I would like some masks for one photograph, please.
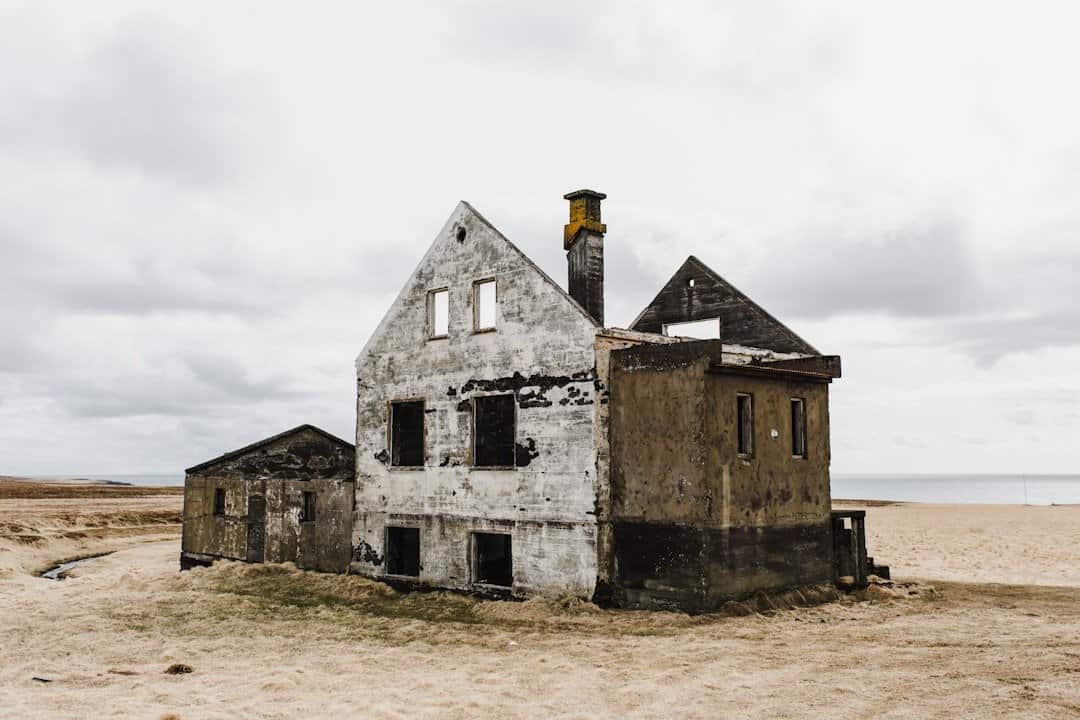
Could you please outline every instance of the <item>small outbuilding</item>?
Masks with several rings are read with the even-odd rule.
[[[295,562],[298,567],[329,572],[345,572],[349,566],[355,488],[354,477],[355,449],[352,444],[314,426],[305,424],[187,469],[185,481],[181,568],[211,564],[217,558],[253,562]]]

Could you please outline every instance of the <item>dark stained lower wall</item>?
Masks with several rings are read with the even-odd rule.
[[[631,607],[661,607],[700,611],[718,607],[727,600],[763,590],[777,590],[832,580],[829,473],[828,378],[763,374],[754,368],[724,364],[720,341],[700,341],[671,346],[629,348],[612,352],[610,390],[612,581],[606,588],[615,604]],[[753,399],[753,453],[747,456],[738,453],[738,396],[749,393]],[[806,410],[806,453],[793,457],[791,399],[802,399]]]
[[[773,590],[830,582],[832,578],[832,539],[828,523],[773,527],[716,528],[644,523],[615,523],[614,546],[616,562],[616,587],[612,602],[621,607],[648,609],[678,609],[694,612],[714,610],[728,600],[749,595],[759,590]]]

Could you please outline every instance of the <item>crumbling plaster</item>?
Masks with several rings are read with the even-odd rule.
[[[508,532],[513,538],[514,593],[528,594],[552,588],[591,597],[596,578],[596,409],[598,382],[594,344],[597,326],[575,302],[467,204],[460,203],[357,360],[357,508],[354,525],[354,573],[384,577],[385,528],[390,525],[420,527],[421,568],[417,583],[459,589],[471,589],[470,533],[481,531]],[[517,398],[516,435],[519,466],[509,471],[471,468],[471,399],[479,395],[513,392]],[[388,466],[388,415],[392,401],[417,399],[425,401],[425,460],[423,469],[399,469]],[[497,329],[493,332],[473,332],[473,283],[494,278],[497,282]],[[428,338],[428,292],[449,288],[449,331],[445,339]]]

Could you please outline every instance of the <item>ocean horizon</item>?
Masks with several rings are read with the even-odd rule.
[[[935,503],[1010,504],[1055,505],[1080,504],[1080,475],[1064,474],[914,474],[833,473],[831,486],[833,498]],[[184,485],[183,473],[134,473],[130,474],[86,474],[51,476],[49,477],[80,478],[159,487]]]

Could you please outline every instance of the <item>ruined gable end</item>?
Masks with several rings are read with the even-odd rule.
[[[768,349],[776,352],[820,355],[817,350],[739,290],[695,257],[691,255],[675,273],[656,297],[632,324],[631,330],[676,336],[683,332],[683,327],[699,330],[716,322],[715,334],[708,336],[720,339],[726,344]]]

